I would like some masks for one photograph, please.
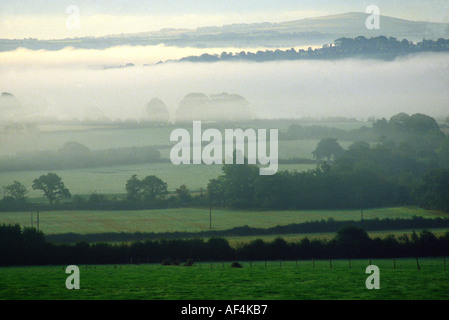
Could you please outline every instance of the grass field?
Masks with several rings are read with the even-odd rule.
[[[417,270],[416,261],[412,259],[396,259],[396,270],[392,260],[372,260],[372,264],[377,265],[380,270],[380,290],[368,290],[364,284],[368,275],[364,272],[369,263],[367,260],[351,260],[351,270],[347,260],[332,260],[332,270],[328,260],[315,261],[313,266],[312,261],[287,262],[269,261],[265,269],[265,262],[247,262],[242,262],[243,269],[230,268],[230,263],[213,262],[212,266],[209,262],[195,263],[193,267],[150,265],[122,265],[115,268],[111,265],[93,266],[80,266],[80,290],[67,290],[64,283],[68,276],[65,272],[65,266],[8,267],[0,268],[0,299],[146,299],[197,300],[201,299],[220,300],[287,300],[318,299],[324,300],[351,299],[359,300],[396,299],[407,299],[428,300],[449,299],[449,271],[444,271],[443,258],[420,259],[421,270]]]
[[[38,129],[31,131],[20,131],[6,132],[0,125],[0,139],[1,143],[0,152],[0,156],[14,154],[18,152],[34,150],[47,150],[51,149],[55,150],[61,148],[67,141],[75,141],[85,145],[91,149],[99,149],[116,148],[134,146],[157,146],[171,144],[170,139],[171,132],[176,128],[185,127],[190,133],[192,129],[192,124],[187,124],[157,127],[148,126],[129,128],[131,127],[119,127],[112,125],[84,126],[82,123],[77,125],[73,124],[46,124],[40,125]],[[330,122],[316,121],[303,121],[299,120],[296,122],[302,126],[309,126],[316,125],[326,127],[333,127],[348,130],[360,128],[362,126],[371,126],[371,123],[363,122],[342,122],[334,121]],[[269,122],[261,121],[263,122],[240,123],[240,128],[265,128],[267,129],[276,128],[283,132],[287,131],[291,121],[277,120],[272,120]],[[306,147],[305,152],[309,149],[309,143],[305,140],[300,140],[305,142]],[[281,158],[284,158],[283,153],[279,152]],[[236,126],[236,124],[232,124],[229,128]],[[315,142],[316,147],[317,140],[310,140]]]
[[[178,208],[176,209],[125,211],[52,211],[40,212],[40,230],[47,234],[53,234],[73,232],[82,234],[93,233],[116,232],[167,232],[180,231],[193,232],[209,230],[209,209]],[[332,218],[336,220],[360,220],[360,210],[319,210],[297,211],[251,211],[212,209],[212,227],[216,230],[222,230],[245,225],[256,228],[265,228],[296,223]],[[414,216],[431,217],[445,217],[449,215],[442,212],[412,207],[398,207],[394,208],[364,209],[364,219],[385,218],[410,218]],[[31,216],[29,212],[1,212],[0,217],[0,224],[19,224],[23,226],[31,226]]]
[[[31,189],[32,181],[41,175],[53,171],[62,177],[63,181],[72,194],[90,194],[94,192],[105,194],[120,194],[125,193],[125,183],[134,174],[143,177],[150,175],[156,175],[168,183],[169,190],[173,191],[181,185],[186,184],[189,189],[194,190],[206,187],[209,180],[221,174],[221,165],[184,165],[176,166],[170,163],[148,163],[150,164],[130,165],[78,169],[4,172],[0,172],[0,188],[12,184],[15,179],[24,184],[30,192],[29,196],[33,198],[42,196],[42,192]],[[19,152],[34,150],[56,150],[61,148],[66,142],[75,141],[85,145],[92,150],[136,146],[156,146],[161,153],[162,158],[169,159],[170,150],[168,146],[173,145],[177,142],[170,142],[170,133],[176,126],[158,127],[124,128],[85,128],[81,126],[77,128],[63,127],[56,129],[31,132],[0,133],[0,156],[13,155]],[[312,153],[319,141],[315,139],[304,139],[306,140],[279,141],[279,159],[302,158],[312,159]],[[315,168],[315,164],[294,164],[292,165],[279,165],[279,170],[292,170],[303,171]],[[345,122],[341,123],[323,122],[323,126],[359,127],[367,124],[360,122]],[[288,125],[275,122],[282,130],[286,130]],[[340,144],[344,147],[350,146],[350,142],[341,141]],[[261,122],[258,127],[272,126]]]
[[[149,175],[155,175],[167,182],[169,191],[173,191],[183,184],[186,184],[189,189],[194,191],[200,188],[206,189],[208,183],[210,179],[215,178],[222,174],[222,165],[180,165],[176,166],[171,163],[151,163],[153,164],[129,165],[82,169],[58,170],[53,171],[61,177],[65,185],[73,195],[78,194],[90,194],[96,192],[102,194],[126,194],[126,182],[133,174],[137,174],[141,179]],[[48,174],[48,171],[20,171],[16,172],[0,172],[0,188],[11,184],[16,180],[25,185],[30,192],[29,196],[33,198],[42,197],[42,192],[31,188],[33,180],[44,174]],[[317,167],[313,164],[280,164],[278,170],[301,171],[305,171]]]

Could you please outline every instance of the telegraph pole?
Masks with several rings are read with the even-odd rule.
[[[210,202],[209,219],[210,217],[210,229],[212,229],[212,215],[211,214],[212,202]]]
[[[361,221],[363,221],[363,194],[361,194],[360,204],[361,214]]]
[[[37,232],[39,232],[39,211],[37,211]]]

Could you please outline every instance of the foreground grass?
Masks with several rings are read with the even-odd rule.
[[[68,233],[70,232],[83,234],[113,232],[171,232],[178,231],[193,232],[209,230],[209,210],[200,208],[179,208],[175,209],[127,211],[48,211],[40,212],[40,229],[46,234]],[[277,226],[331,218],[337,220],[360,220],[360,210],[329,210],[251,211],[212,209],[212,227],[216,230],[223,230],[246,225],[256,228],[267,228]],[[385,218],[410,218],[414,216],[420,216],[429,218],[449,216],[447,213],[412,207],[398,207],[394,208],[364,209],[364,219]],[[0,224],[19,224],[25,227],[31,226],[31,217],[29,212],[0,213]]]
[[[65,266],[23,267],[8,267],[0,268],[0,299],[6,300],[25,299],[163,299],[178,300],[190,299],[235,300],[287,300],[320,299],[330,300],[339,299],[415,299],[419,300],[438,299],[449,299],[449,271],[444,270],[442,258],[420,259],[421,270],[417,270],[415,259],[396,259],[396,269],[393,268],[393,260],[375,260],[371,262],[380,268],[380,290],[369,290],[365,287],[367,260],[352,260],[350,270],[348,260],[337,260],[332,262],[332,270],[328,261],[315,261],[313,266],[312,261],[286,262],[268,262],[266,268],[264,262],[244,262],[242,269],[231,268],[229,262],[204,263],[197,263],[192,267],[151,265],[126,265],[80,266],[80,290],[67,290],[65,286]]]

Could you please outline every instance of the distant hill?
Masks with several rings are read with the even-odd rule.
[[[449,23],[439,23],[412,21],[392,17],[380,16],[380,30],[368,30],[365,26],[365,21],[369,15],[364,13],[347,13],[342,14],[277,23],[268,22],[248,24],[235,24],[220,26],[203,27],[195,29],[163,29],[159,31],[117,35],[110,35],[102,37],[89,37],[73,39],[45,40],[30,39],[12,40],[0,39],[0,51],[7,51],[22,47],[33,49],[59,50],[65,47],[102,49],[119,45],[156,45],[161,44],[183,47],[187,46],[204,48],[217,47],[249,47],[254,46],[277,47],[289,47],[311,45],[320,45],[324,43],[329,43],[340,37],[355,37],[360,36],[373,37],[381,35],[401,39],[405,38],[412,41],[418,41],[424,38],[428,39],[449,38]]]
[[[346,13],[344,14],[334,15],[315,18],[311,18],[281,23],[279,25],[282,29],[289,30],[294,30],[297,32],[309,32],[313,31],[325,34],[334,34],[340,37],[347,37],[366,36],[372,37],[382,35],[389,37],[395,37],[399,39],[407,38],[408,40],[417,41],[427,38],[434,39],[449,37],[449,23],[436,23],[411,21],[392,17],[384,16],[380,16],[380,29],[368,30],[365,26],[366,19],[370,15],[363,13]]]

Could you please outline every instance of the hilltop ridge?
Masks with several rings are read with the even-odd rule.
[[[381,35],[414,41],[428,39],[449,38],[449,23],[439,23],[407,20],[393,17],[380,16],[380,30],[368,30],[364,24],[370,14],[353,12],[348,13],[275,23],[270,22],[230,24],[229,25],[201,27],[194,29],[183,29],[167,28],[156,31],[148,31],[130,34],[110,35],[99,37],[87,37],[67,39],[42,40],[34,39],[0,39],[0,51],[10,51],[21,47],[36,50],[42,49],[51,50],[58,50],[68,47],[88,49],[103,49],[120,45],[141,46],[162,44],[168,46],[205,48],[220,47],[249,47],[254,46],[277,47],[289,47],[309,45],[317,45],[330,42],[340,37],[351,37],[362,36],[373,37]]]

